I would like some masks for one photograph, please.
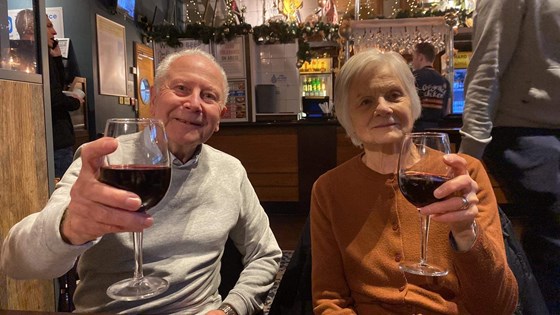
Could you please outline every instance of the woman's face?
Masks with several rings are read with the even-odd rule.
[[[411,109],[411,101],[398,77],[394,75],[388,66],[383,66],[376,69],[372,66],[368,66],[352,80],[348,95],[348,107],[350,119],[355,132],[356,137],[362,141],[365,149],[374,149],[380,145],[399,144],[404,134],[412,130],[413,123]]]

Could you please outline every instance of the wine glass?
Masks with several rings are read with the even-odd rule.
[[[446,133],[426,132],[413,133],[406,134],[402,146],[399,158],[398,175],[398,184],[401,192],[408,201],[418,208],[420,208],[439,200],[434,197],[434,190],[453,177],[451,169],[443,162],[443,155],[450,153],[450,142]],[[421,256],[419,262],[412,262],[406,261],[400,264],[400,269],[406,272],[426,276],[443,276],[447,275],[448,271],[440,267],[429,264],[427,254],[430,220],[430,216],[420,214],[421,228]]]
[[[136,119],[132,118],[114,119],[107,120],[105,132],[105,136],[116,138],[119,142],[116,151],[106,156],[104,163],[100,170],[100,181],[106,184],[135,193],[142,199],[142,205],[138,211],[146,211],[161,201],[166,193],[170,183],[171,174],[170,161],[167,144],[167,137],[162,120],[147,118]],[[132,232],[134,250],[135,266],[133,278],[122,280],[110,286],[107,290],[107,296],[117,300],[131,301],[145,299],[159,294],[165,291],[170,286],[166,280],[158,277],[143,275],[143,263],[142,248],[143,232]]]

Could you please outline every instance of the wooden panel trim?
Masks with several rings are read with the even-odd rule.
[[[0,175],[0,214],[2,218],[0,222],[0,235],[5,236],[13,225],[31,213],[40,210],[47,202],[49,195],[47,164],[45,113],[43,102],[43,87],[39,84],[0,80],[0,91],[2,91],[2,106],[0,106],[0,115],[3,121],[0,125],[0,159],[3,165]],[[37,311],[54,311],[54,289],[52,280],[21,281],[10,279],[4,274],[0,274],[0,307],[8,309],[30,310]]]

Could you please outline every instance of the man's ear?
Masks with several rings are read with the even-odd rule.
[[[220,118],[222,117],[227,110],[227,109],[225,106],[221,109],[220,114]],[[215,128],[214,132],[218,132],[219,131],[219,127],[220,123],[218,123]]]

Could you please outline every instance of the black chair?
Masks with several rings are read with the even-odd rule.
[[[310,228],[309,216],[304,225],[299,242],[295,250],[283,276],[273,301],[268,315],[292,315],[313,314],[312,298],[311,293],[311,251]]]
[[[505,247],[508,263],[518,282],[519,298],[517,307],[514,314],[533,315],[541,315],[548,314],[548,310],[538,284],[530,266],[526,255],[519,240],[515,236],[512,223],[500,207],[499,212],[504,239]]]
[[[269,315],[302,315],[313,314],[311,291],[311,250],[309,217],[303,230],[299,243],[285,272],[271,307]],[[519,301],[514,314],[525,315],[543,315],[548,314],[547,308],[522,246],[515,236],[511,221],[499,207],[499,211],[508,263],[517,280],[519,289]]]

